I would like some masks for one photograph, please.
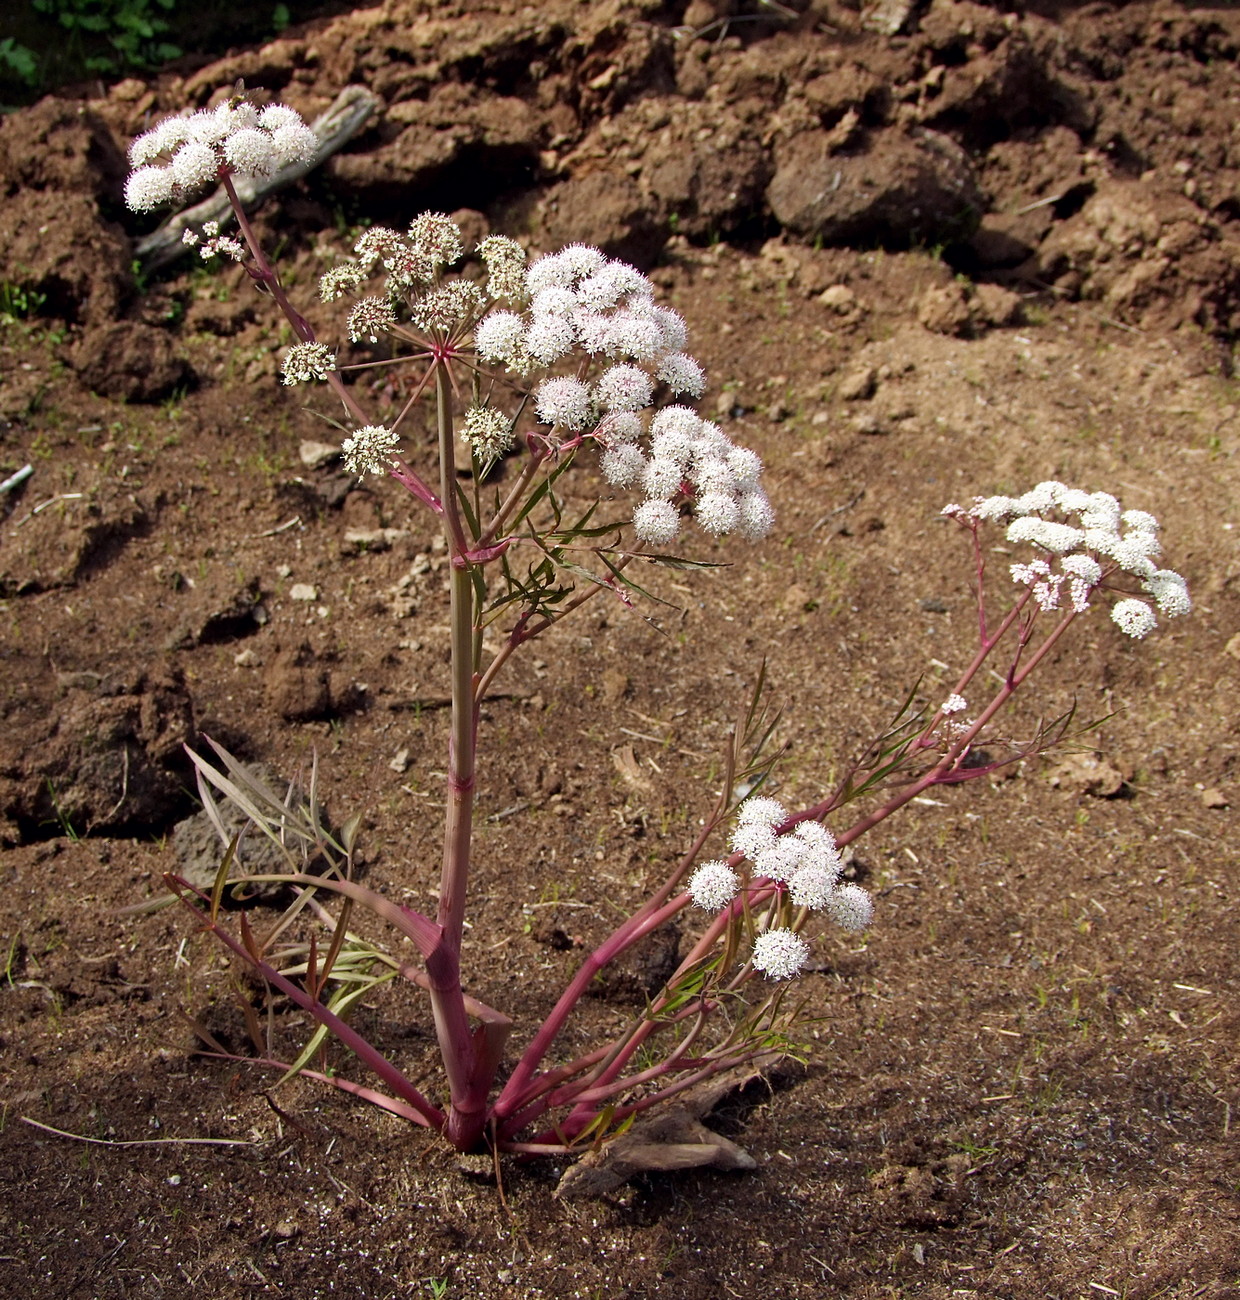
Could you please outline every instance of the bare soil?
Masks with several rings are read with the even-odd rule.
[[[0,499],[0,959],[0,1295],[18,1297],[426,1296],[596,1297],[1208,1297],[1240,1295],[1237,1005],[1240,599],[1235,339],[1240,323],[1240,15],[1221,4],[800,6],[389,2],[90,98],[50,98],[1,122],[0,479],[30,461],[34,476]],[[202,103],[240,76],[313,116],[353,81],[384,98],[382,117],[323,169],[264,207],[258,218],[302,298],[361,216],[399,221],[432,207],[545,248],[581,238],[640,260],[692,327],[691,347],[712,376],[704,408],[763,456],[780,520],[763,545],[693,543],[725,568],[652,577],[664,605],[598,610],[540,643],[487,708],[469,990],[532,1029],[585,952],[662,874],[710,803],[722,738],[764,663],[786,717],[779,793],[793,806],[815,801],[913,686],[934,700],[972,648],[967,554],[936,514],[944,503],[1058,478],[1154,511],[1197,608],[1137,645],[1097,617],[1047,671],[1040,706],[1100,718],[1095,764],[1030,761],[1010,778],[947,790],[861,840],[853,871],[877,894],[876,924],[861,940],[824,930],[806,981],[809,1058],[729,1101],[710,1121],[756,1157],[757,1171],[649,1176],[603,1202],[555,1199],[558,1167],[505,1161],[503,1189],[424,1135],[329,1089],[199,1057],[180,1008],[240,1051],[246,1036],[228,963],[174,910],[121,918],[194,854],[185,743],[207,734],[289,776],[317,752],[332,817],[364,809],[368,877],[421,906],[433,905],[446,686],[445,579],[437,543],[395,485],[304,466],[298,444],[330,435],[325,401],[278,384],[279,325],[241,276],[178,265],[158,279],[133,274],[133,243],[147,229],[120,205],[126,141],[159,113]],[[426,1007],[399,995],[359,1008],[355,1022],[435,1089]],[[642,998],[640,971],[586,1001],[567,1047],[618,1023]],[[588,457],[570,471],[582,500],[601,486]],[[241,1145],[123,1145],[155,1138],[225,1138]],[[283,1008],[285,1042],[306,1029]]]

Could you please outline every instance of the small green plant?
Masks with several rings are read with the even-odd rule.
[[[18,43],[11,36],[0,40],[0,72],[8,73],[14,79],[31,87],[38,83],[38,63],[32,50]]]
[[[33,9],[55,19],[69,34],[70,42],[84,47],[91,38],[100,38],[112,52],[87,53],[83,63],[87,71],[99,74],[113,74],[130,69],[150,68],[179,57],[182,52],[179,47],[161,39],[171,26],[160,12],[169,13],[175,8],[175,0],[32,0]]]
[[[0,284],[0,323],[9,324],[25,320],[39,311],[46,301],[46,295],[21,283],[3,280]]]

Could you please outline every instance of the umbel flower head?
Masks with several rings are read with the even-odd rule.
[[[1192,609],[1186,580],[1174,571],[1157,568],[1155,561],[1162,551],[1157,518],[1142,510],[1124,510],[1113,495],[1070,488],[1056,481],[1044,481],[1020,497],[978,497],[969,509],[954,503],[944,508],[943,513],[975,527],[980,522],[1007,523],[1006,538],[1012,543],[1033,545],[1037,554],[1030,562],[1010,565],[1013,582],[1030,588],[1035,603],[1043,612],[1067,608],[1084,614],[1101,586],[1114,587],[1126,578],[1137,580],[1153,603],[1130,595],[1112,606],[1111,618],[1125,634],[1141,639],[1157,626],[1156,609],[1167,617],[1181,617]]]
[[[184,116],[168,117],[132,142],[128,158],[134,169],[125,184],[126,204],[135,211],[147,211],[192,194],[226,174],[248,177],[265,177],[292,163],[312,161],[318,146],[317,137],[295,110],[283,104],[271,104],[261,109],[236,96],[212,108]]]
[[[732,905],[745,888],[778,886],[795,908],[826,912],[839,926],[855,932],[866,928],[873,917],[873,903],[868,892],[856,885],[839,881],[844,864],[832,833],[818,821],[806,820],[780,835],[778,828],[789,819],[786,808],[776,799],[755,796],[740,804],[729,847],[752,863],[753,871],[745,881],[724,859],[701,864],[689,879],[688,892],[696,907],[713,912]],[[752,957],[753,966],[773,979],[786,979],[796,974],[809,958],[809,944],[793,929],[771,929],[756,939]]]
[[[394,332],[422,339],[432,354],[501,369],[517,379],[516,390],[530,394],[535,419],[551,431],[537,438],[551,450],[570,449],[591,438],[602,451],[601,472],[612,487],[642,490],[632,518],[638,539],[653,546],[667,545],[679,535],[683,509],[690,509],[702,529],[713,536],[735,533],[756,541],[772,529],[775,514],[761,484],[762,462],[754,452],[734,444],[721,428],[685,405],[656,406],[660,398],[701,397],[707,379],[699,363],[685,351],[688,330],[678,312],[655,303],[653,284],[635,268],[578,243],[528,263],[522,246],[503,236],[486,236],[475,250],[486,274],[480,281],[445,276],[464,254],[461,231],[444,213],[428,213],[415,218],[405,234],[383,226],[367,229],[355,243],[356,260],[341,263],[322,276],[319,292],[326,303],[359,291],[372,276],[385,275],[381,295],[360,298],[349,315],[348,336],[355,342]],[[489,463],[515,442],[516,420],[488,403],[467,413],[464,433],[483,463]]]

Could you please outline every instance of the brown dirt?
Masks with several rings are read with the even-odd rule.
[[[0,478],[30,459],[36,472],[0,522],[3,1133],[0,1294],[25,1297],[324,1296],[459,1296],[722,1297],[1225,1297],[1240,1294],[1237,1002],[1238,395],[1230,367],[1240,311],[1240,17],[1221,7],[819,3],[788,19],[756,6],[627,4],[433,5],[391,0],[149,85],[130,80],[91,101],[47,100],[0,123],[1,279],[45,299],[0,338]],[[433,887],[446,637],[441,556],[396,487],[304,468],[297,447],[327,429],[276,377],[277,326],[239,277],[188,270],[140,288],[128,267],[140,224],[119,205],[124,143],[152,115],[206,99],[240,75],[312,114],[354,80],[385,97],[383,120],[260,218],[302,292],[357,217],[462,209],[537,246],[583,237],[646,261],[713,378],[705,405],[765,457],[780,523],[763,546],[698,547],[731,568],[654,578],[671,609],[596,612],[543,643],[488,708],[469,989],[530,1029],[589,944],[659,876],[711,799],[711,760],[764,659],[787,714],[781,794],[794,805],[815,800],[919,676],[932,694],[971,647],[966,559],[934,516],[944,502],[1054,478],[1114,491],[1163,518],[1170,561],[1194,587],[1196,612],[1137,646],[1096,621],[1046,674],[1047,706],[1110,716],[1095,736],[1105,767],[1031,762],[1013,779],[953,789],[863,839],[856,868],[878,895],[876,925],[861,941],[824,932],[804,990],[813,1019],[810,1060],[730,1104],[711,1122],[757,1158],[757,1172],[653,1177],[602,1203],[555,1201],[553,1168],[506,1164],[507,1207],[447,1151],[381,1114],[307,1082],[267,1095],[270,1078],[195,1056],[180,1006],[239,1047],[245,1039],[227,964],[172,911],[125,919],[116,910],[153,894],[189,835],[172,828],[194,811],[180,745],[204,733],[290,774],[317,749],[332,815],[365,807],[369,877],[425,906]],[[425,1009],[398,995],[360,1009],[356,1022],[434,1088]],[[571,1046],[612,1025],[641,998],[641,973],[609,983],[574,1022]],[[97,1139],[229,1138],[240,1147],[86,1145],[30,1128],[21,1116]],[[575,491],[596,491],[595,469],[581,461]],[[388,528],[379,546],[348,534]]]

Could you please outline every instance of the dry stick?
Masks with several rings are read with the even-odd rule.
[[[244,180],[237,188],[238,201],[251,208],[268,195],[296,181],[324,162],[355,136],[382,107],[382,101],[364,86],[345,87],[325,112],[310,125],[319,142],[310,162],[291,163],[269,177]],[[225,221],[230,207],[229,196],[222,187],[207,199],[170,217],[156,230],[137,242],[135,252],[145,271],[154,271],[173,261],[187,250],[181,239],[185,230],[209,221]]]
[[[255,1146],[255,1142],[243,1140],[209,1139],[203,1138],[166,1138],[133,1140],[99,1139],[76,1134],[62,1130],[25,1116],[19,1116],[20,1121],[33,1127],[61,1137],[84,1143],[114,1147],[126,1147],[168,1145],[245,1146]]]

